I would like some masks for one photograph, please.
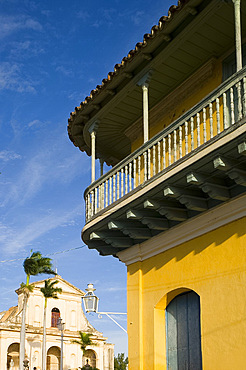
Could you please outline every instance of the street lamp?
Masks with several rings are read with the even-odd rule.
[[[88,292],[82,297],[84,304],[85,310],[87,313],[90,312],[97,312],[99,299],[94,293],[94,291],[97,289],[94,289],[93,284],[89,283],[91,284],[87,284],[87,289],[84,289]]]
[[[57,327],[61,332],[61,349],[60,366],[60,370],[63,370],[63,334],[65,323],[62,322],[62,318],[60,316],[57,321]]]
[[[96,290],[93,285],[93,284],[89,283],[91,284],[87,284],[87,288],[86,290],[87,292],[82,298],[84,305],[86,313],[90,312],[94,312],[97,313],[99,318],[101,318],[101,315],[105,315],[109,318],[126,333],[128,332],[114,319],[109,315],[127,315],[127,313],[107,312],[98,312],[98,305],[99,299],[94,293],[95,289]]]

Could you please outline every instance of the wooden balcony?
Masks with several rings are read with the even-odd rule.
[[[85,192],[86,212],[86,224],[82,232],[83,239],[90,248],[97,248],[101,254],[115,254],[119,251],[162,232],[176,224],[207,210],[244,192],[246,184],[246,167],[245,163],[246,145],[245,131],[246,127],[246,67],[232,76],[186,113],[115,166],[108,172],[88,187]]]

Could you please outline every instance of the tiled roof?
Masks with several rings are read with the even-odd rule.
[[[96,88],[91,91],[90,95],[86,97],[84,101],[81,102],[80,106],[75,107],[75,111],[70,114],[70,118],[68,120],[69,123],[72,122],[77,113],[83,111],[87,104],[93,101],[96,96],[103,90],[104,90],[112,79],[122,71],[146,46],[150,44],[152,40],[156,37],[156,35],[162,31],[166,23],[170,22],[173,18],[174,14],[181,10],[184,5],[190,1],[188,0],[179,0],[177,5],[172,5],[169,9],[167,16],[162,16],[159,20],[158,25],[154,25],[151,29],[151,33],[146,33],[143,38],[143,41],[136,44],[135,48],[129,51],[128,55],[124,57],[120,63],[115,65],[113,72],[109,72],[107,78],[103,78],[101,85],[97,85]]]
[[[18,306],[12,306],[14,307],[10,307],[6,312],[5,310],[4,314],[0,320],[0,322],[4,322],[9,320],[15,316],[17,312],[18,308]]]

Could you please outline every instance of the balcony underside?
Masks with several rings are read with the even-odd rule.
[[[117,201],[100,211],[90,219],[83,229],[82,234],[83,241],[87,244],[90,249],[97,249],[101,255],[115,255],[120,251],[147,240],[159,233],[163,233],[178,224],[207,211],[246,192],[246,118],[244,117],[241,121],[227,129],[209,141],[145,182]]]

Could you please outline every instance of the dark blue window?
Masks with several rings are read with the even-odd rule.
[[[167,365],[167,370],[202,370],[201,340],[200,319],[200,297],[194,292],[189,292],[176,296],[166,308],[166,321]]]

